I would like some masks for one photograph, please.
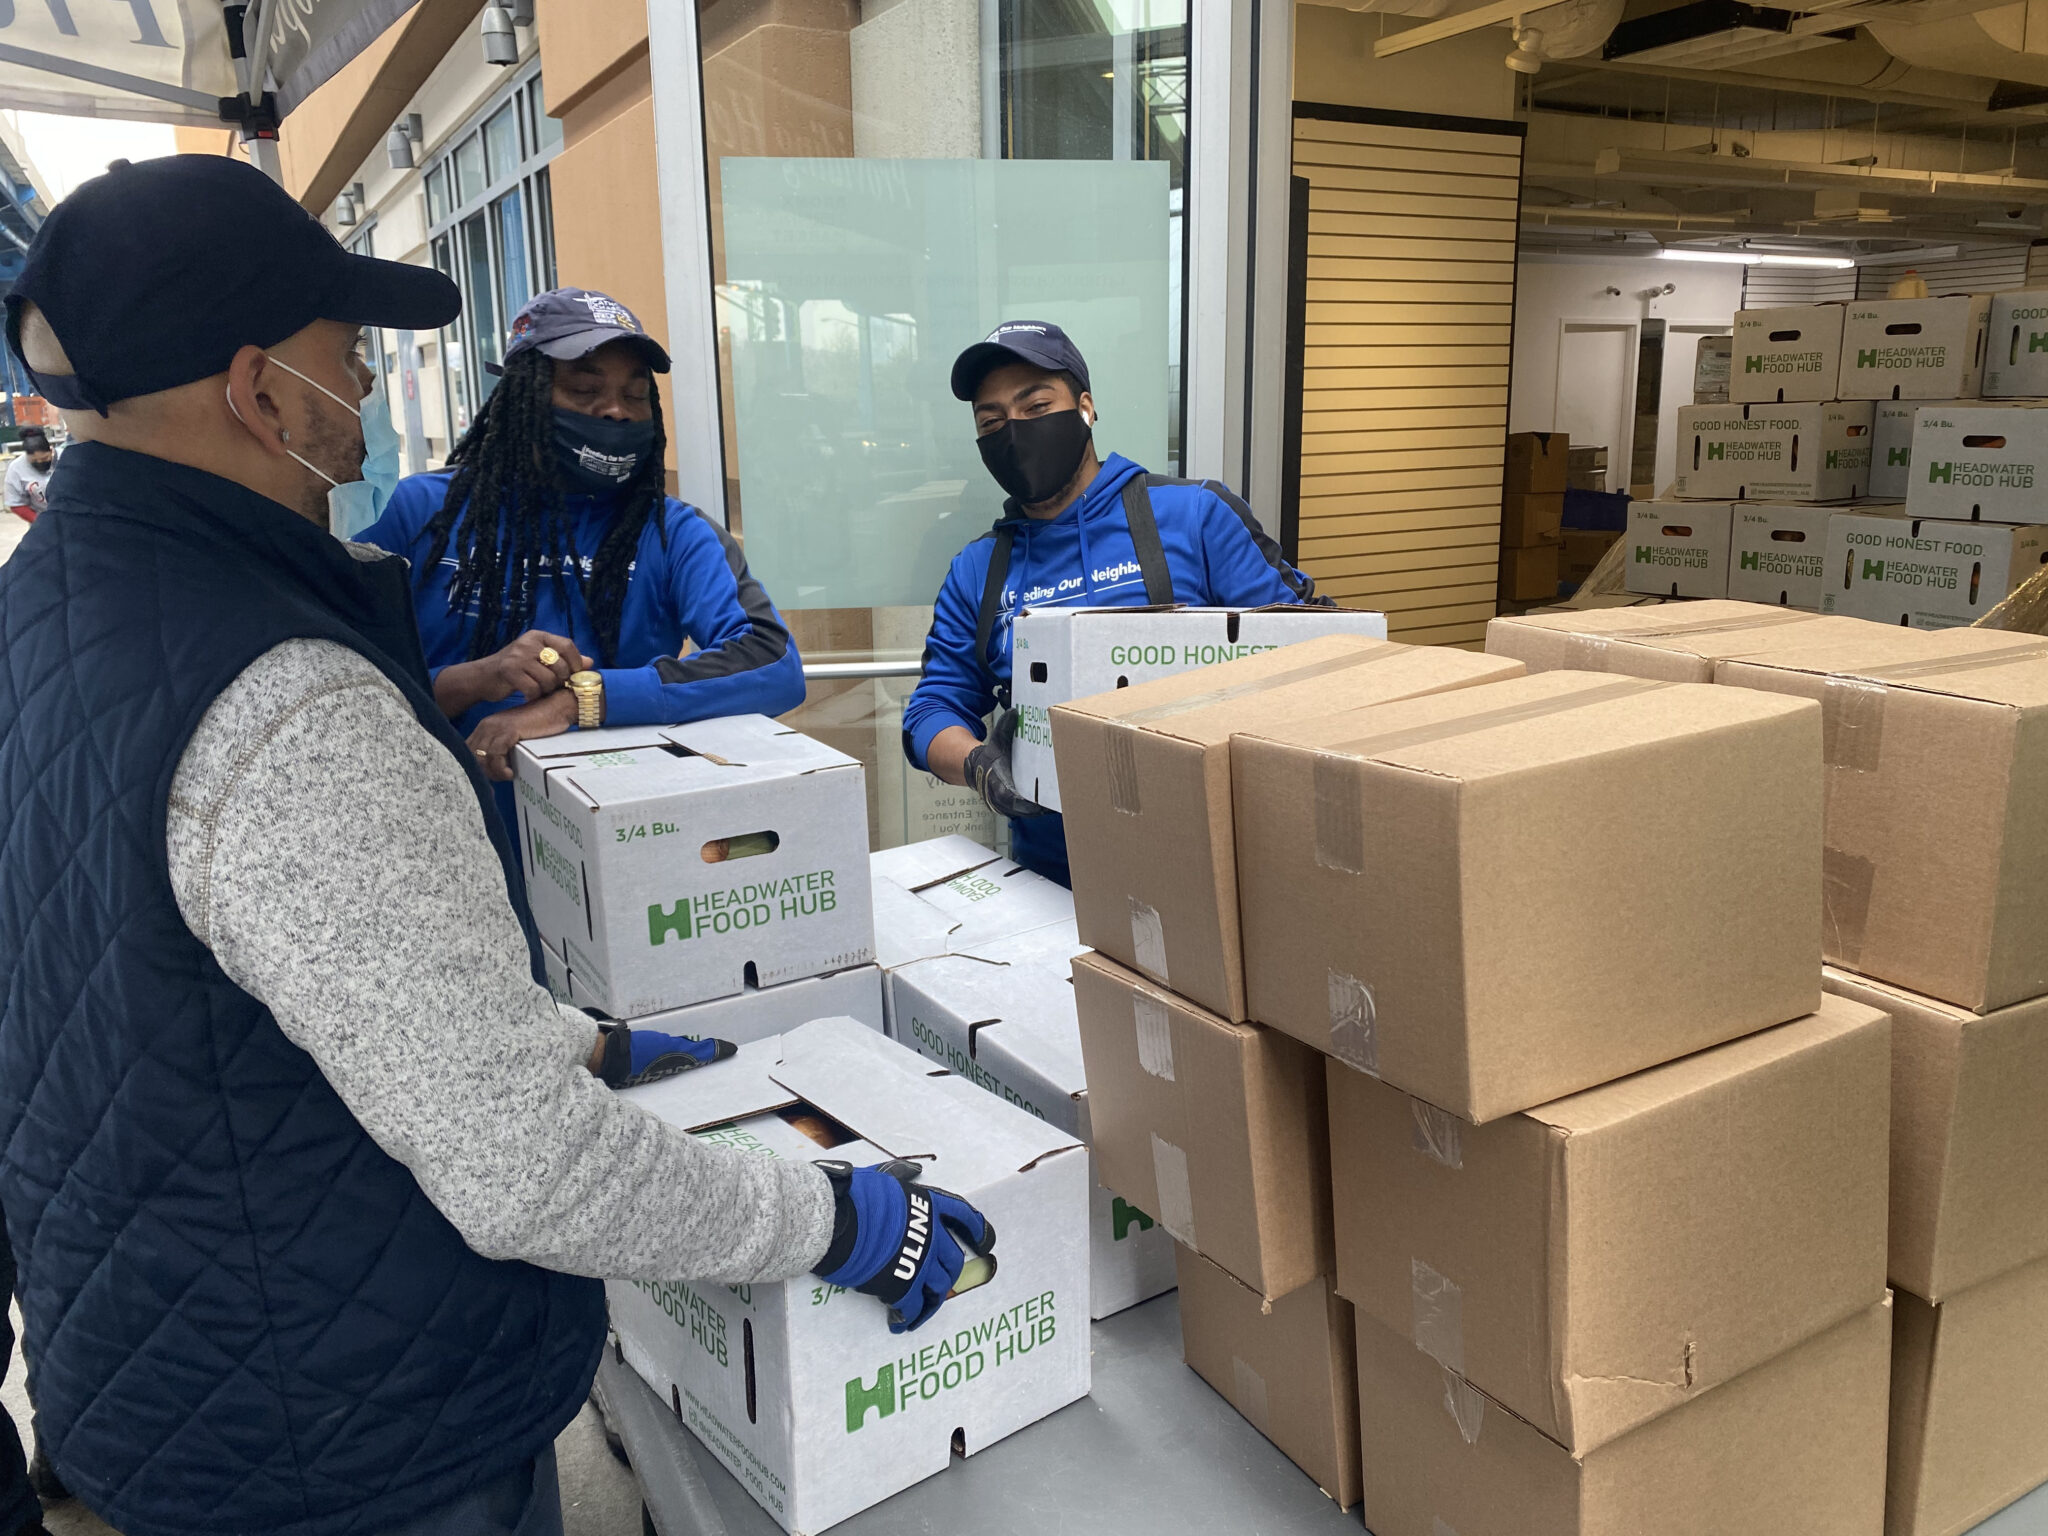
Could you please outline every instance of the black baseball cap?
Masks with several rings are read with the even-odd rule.
[[[982,341],[965,349],[954,362],[950,387],[958,400],[971,401],[982,380],[995,368],[1020,360],[1051,371],[1073,373],[1084,392],[1090,389],[1088,370],[1080,352],[1060,327],[1049,322],[1021,320],[1003,322]]]
[[[575,288],[558,288],[541,294],[524,306],[512,321],[505,357],[507,362],[524,351],[538,350],[550,358],[563,361],[579,358],[612,341],[623,339],[637,343],[655,373],[668,374],[671,360],[665,350],[648,335],[641,323],[623,304],[600,292]],[[486,364],[488,370],[502,373],[502,369]]]
[[[223,373],[242,345],[271,346],[316,321],[430,331],[455,319],[461,298],[452,280],[431,268],[351,254],[280,186],[245,161],[219,155],[178,155],[117,165],[81,185],[53,209],[30,246],[23,269],[7,298],[7,341],[19,358],[21,306],[33,302],[47,319],[72,364],[72,375],[37,374],[38,391],[60,408],[104,411],[113,403]]]

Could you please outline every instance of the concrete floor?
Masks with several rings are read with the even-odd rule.
[[[631,1475],[610,1454],[594,1411],[587,1405],[557,1442],[566,1536],[641,1536],[640,1500]],[[110,1528],[75,1501],[46,1511],[45,1524],[52,1536],[117,1536]],[[29,1416],[22,1359],[17,1349],[0,1393],[0,1401],[18,1424],[25,1445],[30,1443]],[[17,1313],[14,1324],[18,1336],[20,1325]]]

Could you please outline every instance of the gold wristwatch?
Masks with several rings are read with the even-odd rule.
[[[602,726],[605,712],[605,692],[601,674],[593,670],[583,670],[570,675],[566,685],[577,702],[577,725],[579,729],[595,729]]]

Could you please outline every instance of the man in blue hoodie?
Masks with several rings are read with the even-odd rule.
[[[983,463],[1007,494],[1002,519],[955,558],[939,596],[923,656],[921,681],[904,711],[904,744],[909,761],[950,783],[973,786],[997,814],[1011,819],[1011,853],[1019,863],[1066,885],[1068,867],[1062,819],[1019,795],[1009,764],[1017,717],[1009,705],[1012,621],[1020,607],[1112,607],[1170,603],[1241,607],[1313,602],[1314,582],[1289,564],[1246,504],[1223,485],[1155,476],[1118,454],[1101,462],[1091,440],[1096,411],[1084,357],[1060,328],[1047,322],[1011,321],[959,355],[950,377],[955,398],[971,403]],[[994,724],[984,737],[983,720],[1000,704]]]

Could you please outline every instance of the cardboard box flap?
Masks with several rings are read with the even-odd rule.
[[[871,857],[871,872],[915,893],[992,864],[1008,862],[995,852],[964,836],[953,834],[875,852]]]
[[[922,1058],[844,1020],[822,1020],[782,1036],[783,1055],[773,1077],[784,1088],[826,1112],[868,1142],[898,1157],[930,1161],[936,1179],[964,1189],[978,1188],[1033,1165],[1048,1154],[1081,1146],[1078,1140],[988,1093],[972,1097],[920,1091],[934,1074]]]
[[[1544,612],[1498,618],[1488,623],[1506,628],[1525,627],[1635,639],[1686,636],[1744,629],[1760,624],[1789,623],[1810,617],[1759,604],[1719,599],[1706,599],[1686,603],[1566,612]]]
[[[1773,649],[1731,662],[1827,676],[1878,682],[1894,687],[2020,708],[2048,705],[2048,668],[2038,664],[2048,659],[2048,639],[1998,631],[1963,629],[1921,631],[1869,625],[1860,632],[1825,641],[1817,636],[1803,644],[1795,634],[1784,649]]]
[[[739,1045],[737,1053],[726,1061],[637,1088],[621,1090],[621,1095],[662,1120],[683,1130],[698,1131],[779,1109],[795,1101],[797,1095],[774,1079],[786,1036],[778,1035]]]
[[[1151,726],[1290,683],[1310,680],[1351,666],[1396,655],[1416,648],[1354,635],[1332,634],[1213,666],[1138,683],[1130,687],[1071,701],[1054,708],[1134,726]],[[1227,728],[1219,735],[1201,731],[1193,740],[1227,740]]]
[[[1828,994],[1814,1014],[1523,1112],[1531,1119],[1573,1136],[1591,1134],[1670,1104],[1727,1090],[1728,1086],[1772,1063],[1800,1055],[1884,1020],[1887,1016],[1877,1009]]]
[[[887,876],[876,876],[871,880],[876,934],[876,962],[885,970],[894,970],[917,959],[945,953],[959,924],[957,917],[939,910]]]
[[[1274,739],[1314,747],[1327,756],[1387,764],[1464,781],[1626,751],[1649,742],[1680,739],[1787,713],[1784,700],[1767,710],[1730,702],[1730,696],[1744,691],[1568,671],[1553,671],[1460,691],[1426,696],[1336,716],[1300,732],[1275,733]],[[1329,789],[1341,796],[1350,792],[1333,781]]]
[[[740,715],[713,718],[664,728],[669,740],[690,752],[730,766],[775,767],[785,772],[809,772],[824,768],[859,766],[857,760],[817,739],[762,715]]]

